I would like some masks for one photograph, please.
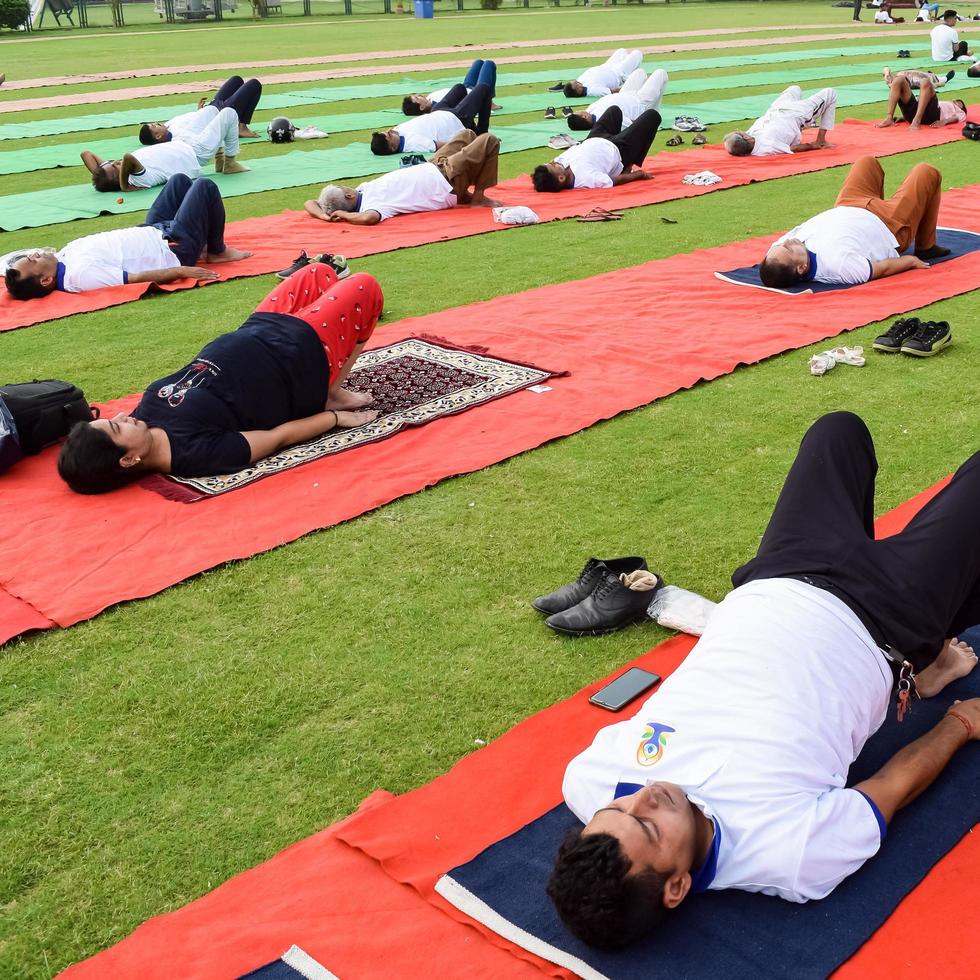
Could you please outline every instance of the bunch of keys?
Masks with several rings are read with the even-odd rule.
[[[918,696],[915,686],[915,679],[913,670],[909,662],[904,661],[900,670],[897,688],[897,720],[900,724],[907,714],[911,712],[912,698]]]

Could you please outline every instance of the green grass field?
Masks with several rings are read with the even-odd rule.
[[[734,567],[752,555],[802,431],[821,412],[847,408],[865,416],[876,438],[881,465],[878,511],[886,510],[948,473],[978,445],[977,290],[921,312],[953,323],[955,345],[932,361],[871,356],[867,367],[811,378],[806,360],[827,343],[769,359],[475,474],[464,476],[245,562],[215,569],[152,598],[112,609],[88,623],[12,642],[0,652],[0,977],[44,978],[124,937],[148,917],[184,904],[293,842],[348,814],[376,787],[403,793],[436,777],[468,752],[659,642],[667,634],[651,623],[607,637],[570,642],[548,632],[527,600],[575,576],[589,555],[641,554],[670,581],[720,599]],[[485,43],[511,54],[510,41],[541,40],[540,51],[612,49],[592,38],[683,31],[724,39],[728,29],[751,27],[757,40],[778,34],[792,51],[793,34],[770,30],[786,24],[825,25],[808,33],[850,33],[850,12],[821,3],[748,2],[518,10],[439,15],[430,23],[390,15],[254,21],[243,12],[217,25],[165,26],[136,10],[127,29],[0,34],[0,67],[10,80],[138,67],[238,62],[247,76],[250,60],[388,51],[419,62],[418,48]],[[351,263],[380,278],[389,322],[786,228],[832,204],[844,171],[831,170],[634,210],[620,223],[582,225],[569,221],[380,255]],[[276,280],[267,275],[0,334],[1,378],[70,377],[95,401],[135,391],[244,318]],[[977,147],[965,141],[887,159],[891,185],[918,159],[938,165],[946,189],[977,181]],[[0,253],[135,223],[130,215],[0,235]],[[229,199],[230,221],[300,206],[311,187]],[[80,182],[81,167],[3,177],[4,195]],[[161,83],[161,78],[1,92],[8,99]],[[502,179],[526,172],[548,155],[538,150],[502,156]],[[845,61],[849,47],[885,37],[868,25],[839,45]],[[869,346],[882,324],[849,333],[847,343]],[[63,137],[72,142],[121,136],[125,129]],[[883,112],[879,104],[845,111],[843,116],[874,118]],[[337,113],[379,107],[381,103],[337,103]],[[43,116],[0,111],[0,123],[20,121]],[[330,146],[365,139],[360,133],[331,136]],[[246,150],[248,158],[277,151],[262,143]],[[50,116],[96,111],[84,103]],[[731,95],[718,90],[699,94],[699,102]],[[259,108],[256,129],[276,114]],[[712,142],[730,127],[713,126]]]

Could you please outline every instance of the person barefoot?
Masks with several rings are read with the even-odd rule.
[[[978,661],[977,655],[972,647],[956,638],[950,638],[936,660],[916,676],[916,688],[920,696],[924,698],[936,696],[951,682],[966,676],[975,668]]]
[[[215,264],[236,261],[247,258],[252,256],[253,252],[237,249],[226,245],[224,251],[216,253],[208,253],[204,260],[208,264]]]
[[[325,407],[329,410],[353,412],[363,409],[375,400],[372,392],[355,392],[338,386],[337,388],[329,391]],[[379,414],[376,410],[361,414],[370,415],[370,418],[366,418],[362,421],[372,421]]]

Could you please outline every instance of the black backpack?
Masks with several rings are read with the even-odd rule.
[[[980,124],[973,122],[967,122],[962,131],[962,135],[966,138],[976,141],[980,141]]]
[[[97,415],[87,402],[81,389],[71,383],[52,379],[0,386],[0,473],[23,456],[35,454],[65,436],[75,422],[89,421]]]

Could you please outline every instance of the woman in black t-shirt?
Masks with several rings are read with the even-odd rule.
[[[383,306],[382,290],[374,277],[361,273],[339,281],[336,271],[326,263],[311,263],[280,284],[239,329],[209,343],[189,365],[149,385],[134,412],[76,425],[63,446],[58,464],[60,475],[76,493],[105,493],[151,471],[183,476],[203,476],[235,472],[290,445],[310,440],[336,427],[351,428],[373,420],[378,414],[368,408],[372,396],[349,391],[342,386],[352,366],[373,331]]]

